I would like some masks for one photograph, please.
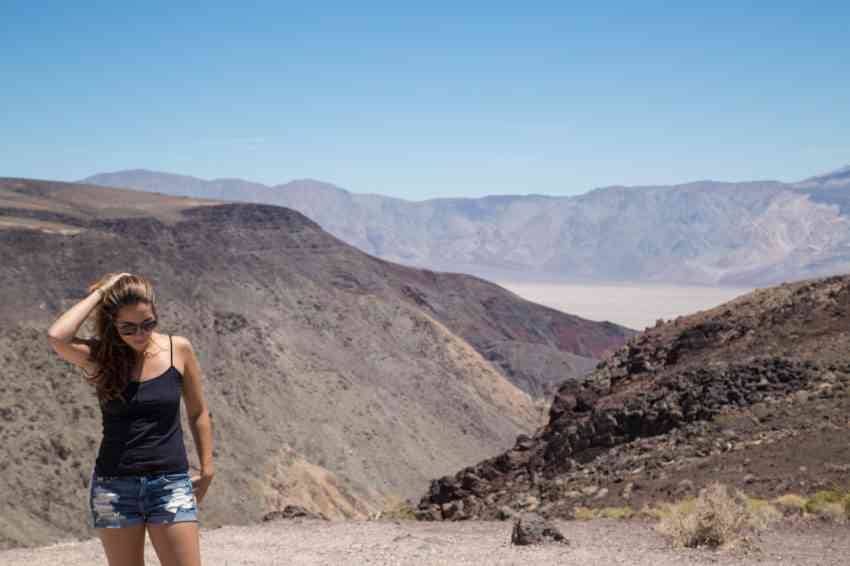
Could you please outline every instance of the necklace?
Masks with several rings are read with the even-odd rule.
[[[150,358],[155,356],[162,352],[163,348],[153,340],[152,336],[146,346],[145,351],[141,352],[142,358]],[[147,349],[152,343],[156,347],[156,351],[151,351]]]
[[[158,345],[156,351],[152,351],[146,350],[142,354],[146,357],[152,357],[160,353],[162,350]]]

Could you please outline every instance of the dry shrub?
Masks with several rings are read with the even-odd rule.
[[[765,528],[772,523],[782,518],[783,514],[779,510],[766,500],[755,498],[747,497],[747,502],[751,517],[750,522],[751,526],[757,529],[761,529]]]
[[[786,514],[791,514],[803,516],[812,516],[838,522],[844,522],[850,519],[850,494],[839,490],[824,490],[817,492],[809,499],[793,494],[784,495],[775,499],[774,503]]]
[[[391,496],[387,498],[384,508],[380,511],[371,515],[369,519],[376,520],[384,519],[387,520],[416,520],[415,509],[411,502],[407,501],[395,496]]]
[[[597,511],[597,516],[604,518],[615,519],[628,519],[634,516],[635,514],[634,510],[628,506],[624,506],[622,507],[606,507]]]
[[[827,503],[818,508],[816,513],[819,517],[841,523],[847,519],[844,506],[842,502],[836,502],[834,503]]]
[[[805,506],[805,511],[817,517],[838,522],[842,522],[846,520],[847,516],[845,501],[846,495],[839,491],[817,491],[813,497],[808,500]]]
[[[804,515],[807,501],[804,497],[794,494],[787,494],[774,499],[774,504],[778,506],[785,514]]]
[[[580,506],[574,509],[573,513],[576,520],[591,520],[600,518],[617,519],[629,519],[635,515],[634,511],[630,506],[618,507],[608,507],[597,509],[593,509]]]
[[[805,512],[821,517],[836,520],[842,520],[846,517],[844,501],[845,495],[837,491],[817,491],[814,496],[807,501],[805,508]]]
[[[735,489],[731,494],[726,486],[715,482],[700,491],[698,499],[682,504],[669,506],[657,527],[659,531],[671,537],[675,545],[687,547],[727,547],[746,540],[749,533],[753,530],[764,526],[761,517],[753,513],[746,497]]]
[[[696,498],[689,496],[676,503],[662,503],[657,507],[653,507],[645,506],[641,509],[640,514],[647,517],[654,518],[660,521],[665,520],[674,514],[684,515],[689,514],[694,512],[696,508]]]

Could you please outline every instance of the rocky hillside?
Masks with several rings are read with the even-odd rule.
[[[86,491],[101,431],[95,398],[79,373],[49,350],[45,333],[52,319],[83,296],[85,286],[107,271],[132,271],[151,277],[158,291],[162,331],[191,338],[204,370],[216,441],[217,477],[204,512],[205,525],[252,521],[292,503],[332,516],[360,517],[381,508],[389,500],[414,496],[427,486],[428,479],[498,452],[540,424],[540,396],[553,382],[579,374],[607,349],[620,346],[631,332],[615,325],[595,323],[529,303],[495,285],[473,277],[406,268],[371,257],[334,238],[297,211],[268,205],[234,204],[83,185],[0,178],[0,278],[4,299],[0,304],[0,355],[6,368],[0,394],[0,545],[41,544],[73,535],[87,535]]]
[[[850,444],[847,440],[850,402],[850,276],[837,276],[755,291],[718,308],[663,323],[635,337],[601,364],[586,380],[565,382],[558,390],[546,425],[530,436],[521,436],[510,451],[435,481],[419,504],[419,516],[430,519],[494,518],[521,509],[534,509],[548,516],[571,517],[577,507],[631,506],[637,509],[649,503],[692,495],[712,479],[735,485],[756,496],[812,493],[820,489],[846,488],[850,469]]]
[[[301,211],[334,235],[359,248],[385,259],[442,270],[462,271],[492,278],[574,278],[752,286],[850,271],[850,167],[792,184],[770,181],[728,183],[701,181],[673,186],[605,187],[572,198],[526,194],[534,187],[517,187],[517,194],[474,198],[435,199],[415,202],[369,194],[356,194],[314,180],[301,180],[271,187],[234,179],[208,180],[141,170],[95,175],[85,182],[198,197],[225,198],[282,205]]]

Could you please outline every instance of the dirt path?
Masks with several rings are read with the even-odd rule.
[[[682,565],[748,566],[753,565],[847,566],[850,562],[850,527],[810,523],[793,527],[786,525],[762,534],[757,541],[758,551],[751,553],[673,550],[647,523],[598,520],[589,522],[563,522],[558,524],[571,542],[571,546],[514,547],[509,544],[511,524],[495,522],[431,523],[403,522],[351,522],[283,521],[260,526],[222,528],[202,531],[202,552],[205,566],[270,565],[420,565],[424,566],[455,565],[589,565],[675,566]],[[87,566],[106,563],[97,539],[34,549],[22,549],[0,552],[0,565],[43,566]],[[160,565],[148,542],[147,565]]]

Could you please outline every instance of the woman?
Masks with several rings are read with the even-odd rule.
[[[103,435],[91,481],[90,505],[93,524],[101,540],[110,566],[143,566],[146,529],[162,566],[199,566],[200,560],[197,505],[201,503],[213,478],[212,441],[210,418],[202,391],[200,367],[190,342],[186,338],[154,332],[158,322],[154,292],[150,283],[140,276],[124,273],[107,275],[89,288],[89,295],[60,316],[48,331],[49,342],[59,356],[85,370],[89,382],[95,387],[102,413]],[[185,403],[201,467],[200,477],[190,478],[180,419],[180,397]],[[95,336],[90,339],[76,338],[79,328],[92,311],[96,311]]]

